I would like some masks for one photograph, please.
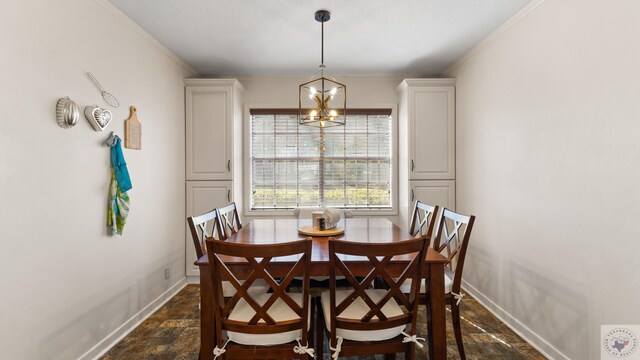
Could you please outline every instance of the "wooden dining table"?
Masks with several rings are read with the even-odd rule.
[[[431,330],[428,335],[430,344],[429,351],[430,359],[446,359],[446,337],[444,275],[448,259],[430,247],[426,255],[425,277],[431,305],[426,309],[431,320]],[[312,225],[309,219],[295,219],[285,218],[273,219],[259,218],[251,221],[230,237],[226,241],[250,244],[274,244],[304,239],[310,237],[298,233],[299,226]],[[344,235],[333,236],[338,239],[357,242],[379,243],[398,242],[412,237],[386,218],[350,218],[341,220],[337,225],[345,229]],[[195,262],[200,271],[201,329],[201,343],[199,360],[213,360],[213,350],[215,346],[214,336],[213,293],[208,258],[206,254]],[[313,243],[310,276],[329,276],[329,264],[328,237],[312,237]],[[239,279],[247,276],[251,269],[245,259],[231,258],[223,261]],[[355,276],[365,276],[371,269],[370,263],[357,257],[346,259]],[[398,276],[411,259],[407,257],[393,258],[386,268],[390,274]],[[268,271],[274,276],[280,276],[278,266],[280,261],[283,271],[290,269],[293,259],[273,259]]]

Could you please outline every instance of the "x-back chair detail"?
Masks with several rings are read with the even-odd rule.
[[[419,281],[415,281],[409,294],[403,293],[400,288],[404,281],[410,278],[418,280],[423,272],[425,254],[428,244],[427,238],[420,237],[396,243],[362,243],[329,239],[329,252],[331,284],[330,291],[322,294],[321,301],[324,316],[318,315],[318,320],[324,319],[330,342],[330,348],[333,352],[332,357],[372,354],[388,354],[404,352],[407,359],[415,358],[415,345],[423,346],[418,340],[425,341],[415,335],[417,318]],[[350,269],[348,257],[364,257],[360,261],[368,260],[371,269],[360,282]],[[402,264],[402,273],[398,278],[391,275],[387,267],[393,258],[398,256],[407,258],[406,265]],[[335,279],[338,274],[343,275],[354,289],[336,290]],[[377,276],[386,284],[387,289],[368,289]],[[322,338],[318,328],[318,341]]]
[[[308,271],[311,258],[312,241],[309,239],[284,243],[260,245],[213,241],[207,241],[215,303],[214,311],[216,338],[215,358],[222,357],[228,359],[252,359],[256,358],[271,359],[299,358],[304,359],[314,355],[313,348],[308,347],[308,332],[310,320],[309,277]],[[250,273],[243,282],[237,279],[225,261],[237,261],[240,258],[250,265]],[[278,262],[279,270],[286,264],[288,271],[279,283],[269,271],[269,265],[277,257],[289,257],[297,259],[287,263]],[[246,291],[256,279],[264,279],[272,289],[271,293],[256,294]],[[293,294],[284,291],[295,276],[302,276],[303,280],[302,293]],[[236,290],[235,295],[227,299],[222,295],[222,280],[228,280]]]
[[[195,248],[197,258],[200,258],[205,255],[207,251],[205,242],[207,238],[221,241],[225,241],[228,236],[222,231],[217,210],[213,210],[198,216],[188,217],[187,220]],[[264,281],[260,280],[253,285],[250,290],[252,292],[267,292],[270,288]],[[223,282],[223,288],[225,297],[231,296],[235,293],[235,289],[227,282]]]
[[[220,235],[218,223],[218,217],[216,209],[212,210],[199,216],[188,217],[187,220],[195,248],[197,258],[201,258],[206,252],[206,247],[205,242],[206,238],[211,237],[218,240],[225,239],[224,235]]]
[[[415,237],[421,236],[424,237],[428,237],[430,242],[429,245],[433,244],[433,235],[439,223],[439,219],[438,215],[439,207],[426,204],[420,201],[416,201],[412,217],[410,228],[410,234]],[[408,293],[411,286],[411,280],[407,280],[402,286],[402,290],[406,293]],[[425,293],[425,283],[421,281],[421,292]],[[421,297],[421,304],[426,304],[424,297]]]
[[[238,232],[242,227],[242,225],[235,202],[223,207],[217,209],[219,229],[227,238],[232,235]]]
[[[437,219],[439,207],[437,206],[432,206],[419,201],[416,201],[412,217],[410,228],[410,234],[413,236],[427,236],[431,238],[437,224]]]

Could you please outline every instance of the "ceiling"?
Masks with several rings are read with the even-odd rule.
[[[532,0],[337,0],[315,1],[287,0],[110,0],[113,4],[139,25],[204,76],[262,76],[313,75],[320,61],[320,24],[313,19],[315,11],[321,9],[331,10],[331,20],[325,24],[325,62],[330,75],[386,75],[419,76],[438,75],[494,30],[528,4]]]

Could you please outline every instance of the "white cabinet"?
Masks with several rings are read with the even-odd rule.
[[[455,180],[422,180],[420,181],[410,181],[410,203],[412,207],[416,200],[418,200],[431,205],[437,205],[455,211]]]
[[[243,87],[236,79],[185,79],[186,165],[186,217],[201,214],[235,201],[241,213],[242,195],[242,116],[243,106],[242,101]],[[190,277],[198,276],[198,268],[192,263],[196,260],[195,250],[188,226],[186,226],[186,275]]]
[[[443,206],[451,209],[455,209],[455,79],[405,79],[398,87],[399,100],[398,115],[399,143],[398,152],[399,158],[398,173],[399,187],[399,213],[401,225],[408,227],[415,200],[419,200],[428,204]]]
[[[232,201],[233,185],[233,181],[188,181],[186,185],[186,217],[202,214],[216,208],[225,206]],[[198,267],[193,264],[196,259],[196,255],[192,238],[188,226],[186,228],[186,276],[199,276]]]
[[[187,79],[185,92],[186,138],[186,180],[232,180],[235,161],[238,157],[234,145],[234,138],[236,133],[241,133],[242,117],[242,108],[241,101],[242,87],[237,80],[229,79]]]
[[[444,83],[441,79],[421,79],[419,80],[406,80],[400,85],[406,87],[406,95],[402,101],[406,101],[409,141],[410,180],[445,179],[455,179],[455,88],[450,79],[445,79]]]

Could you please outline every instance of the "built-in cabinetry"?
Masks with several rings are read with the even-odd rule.
[[[242,113],[243,109],[242,98],[243,88],[236,79],[185,79],[186,148],[186,217],[201,214],[234,201],[241,207],[242,201],[241,186],[232,186],[242,183]],[[185,240],[186,252],[186,276],[198,276],[198,268],[192,264],[197,259],[188,226]]]
[[[415,200],[420,200],[429,204],[443,206],[455,211],[455,79],[406,79],[398,86],[399,102],[398,113],[399,135],[399,213],[401,225],[408,227]]]
[[[410,211],[413,211],[413,205],[417,199],[427,203],[446,207],[447,208],[453,210],[455,209],[455,180],[416,180],[414,181],[410,181]]]

